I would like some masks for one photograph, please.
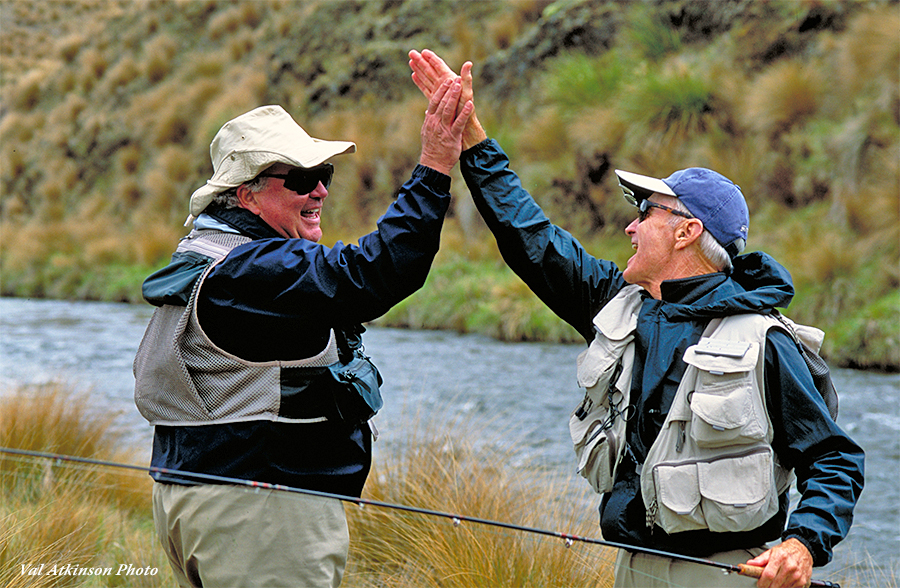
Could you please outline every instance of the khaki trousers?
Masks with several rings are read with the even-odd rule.
[[[755,588],[757,579],[730,573],[720,568],[647,554],[632,553],[625,550],[620,550],[616,560],[614,588]],[[702,558],[721,563],[736,564],[745,563],[765,550],[759,548],[744,550],[737,550],[718,553]]]
[[[153,513],[157,533],[180,586],[187,588],[248,588],[265,586],[299,588],[335,588],[340,585],[346,563],[349,546],[349,534],[342,502],[336,500],[285,492],[226,485],[207,485],[189,486],[155,483],[153,490]]]

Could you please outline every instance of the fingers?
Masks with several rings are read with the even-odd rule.
[[[457,77],[455,73],[447,66],[445,62],[432,51],[425,49],[421,53],[415,50],[409,51],[409,65],[412,71],[412,78],[415,84],[426,97],[430,98],[432,94],[440,85],[443,81]]]
[[[452,129],[453,134],[461,136],[469,120],[474,112],[474,103],[470,100],[465,102],[457,117],[453,122]]]
[[[444,81],[432,97],[429,107],[429,112],[437,116],[444,127],[452,127],[456,114],[457,107],[461,90],[461,81],[448,79]]]
[[[448,79],[443,82],[431,96],[428,109],[427,109],[426,113],[433,114],[437,113],[439,108],[443,103],[447,93],[453,84],[453,80]]]
[[[422,129],[422,151],[419,163],[448,175],[459,158],[462,147],[462,137],[467,124],[474,111],[474,105],[470,100],[461,106],[460,95],[462,89],[462,81],[457,77],[443,81],[431,98]]]

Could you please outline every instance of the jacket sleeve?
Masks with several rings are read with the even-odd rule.
[[[360,323],[374,320],[423,285],[439,246],[441,229],[450,201],[450,177],[426,167],[418,165],[408,181],[401,187],[397,198],[378,221],[376,230],[360,238],[357,245],[338,242],[332,247],[301,239],[270,238],[256,240],[234,249],[222,263],[215,267],[204,284],[203,290],[207,303],[248,319],[252,318],[277,330],[277,335],[289,336],[299,320],[306,327],[339,323]]]
[[[571,234],[551,222],[532,197],[522,186],[518,175],[509,168],[509,160],[496,141],[489,139],[464,152],[460,160],[461,171],[477,208],[495,237],[504,261],[552,311],[576,329],[589,343],[593,338],[592,320],[597,311],[626,284],[614,263],[592,257]]]
[[[811,553],[815,566],[822,566],[831,561],[834,546],[846,536],[852,523],[853,509],[861,494],[864,483],[864,451],[831,419],[824,401],[816,390],[809,372],[792,339],[778,328],[768,332],[766,350],[766,393],[769,412],[775,431],[773,446],[782,464],[795,470],[800,500],[790,516],[781,539],[795,538],[801,541]]]

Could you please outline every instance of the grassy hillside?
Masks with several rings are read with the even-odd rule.
[[[7,295],[139,301],[142,277],[166,261],[183,228],[189,194],[212,174],[207,146],[221,123],[260,104],[281,103],[314,136],[357,141],[359,153],[341,159],[325,213],[326,241],[351,240],[369,230],[416,163],[423,100],[408,77],[407,50],[433,47],[456,68],[465,59],[474,60],[479,117],[510,154],[516,171],[553,220],[578,236],[592,252],[622,264],[631,253],[622,229],[632,217],[611,172],[617,167],[660,176],[690,165],[716,168],[742,186],[751,206],[750,248],[771,252],[792,272],[799,293],[787,314],[827,330],[825,352],[834,364],[879,369],[900,369],[900,79],[900,10],[896,1],[759,0],[612,2],[519,0],[472,2],[425,0],[334,1],[94,0],[3,0],[0,6],[0,293]],[[477,331],[508,339],[576,340],[573,330],[550,315],[521,282],[505,268],[457,176],[454,209],[435,268],[424,289],[383,318],[385,324]]]

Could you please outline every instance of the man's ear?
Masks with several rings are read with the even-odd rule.
[[[697,241],[700,237],[704,229],[702,222],[699,219],[693,218],[679,224],[675,231],[675,243],[674,247],[677,249],[684,249]]]
[[[257,201],[257,194],[251,190],[244,184],[237,187],[236,192],[240,206],[258,216],[260,212],[260,208]]]

